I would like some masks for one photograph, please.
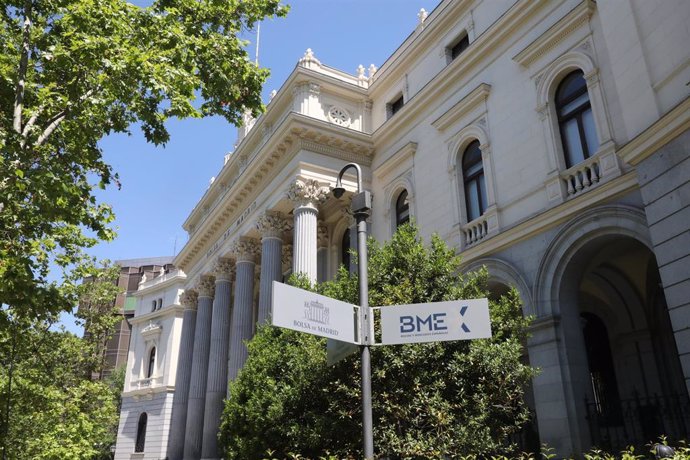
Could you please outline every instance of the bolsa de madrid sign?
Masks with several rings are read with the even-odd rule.
[[[357,343],[356,336],[357,323],[356,318],[356,311],[359,307],[351,304],[274,281],[273,286],[272,311],[272,325],[337,340],[341,342]]]

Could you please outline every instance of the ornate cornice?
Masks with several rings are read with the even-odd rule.
[[[325,202],[328,197],[330,190],[326,187],[322,185],[317,181],[312,179],[298,179],[290,184],[286,194],[287,198],[298,206],[310,206],[315,207]]]
[[[215,278],[212,276],[202,276],[197,285],[196,290],[198,293],[198,297],[204,297],[213,298],[215,291]]]
[[[263,238],[282,238],[283,233],[284,233],[290,229],[290,223],[283,214],[273,211],[269,211],[259,217],[256,226],[257,229]]]
[[[580,4],[573,9],[519,53],[513,57],[513,60],[524,67],[528,67],[542,56],[552,49],[566,37],[582,25],[587,23],[594,12],[596,5],[593,0],[583,0]]]
[[[186,289],[180,296],[180,302],[184,307],[185,310],[196,310],[198,303],[198,294],[195,290],[191,289]]]
[[[436,120],[430,124],[440,131],[442,131],[446,129],[458,120],[462,115],[467,113],[480,104],[485,103],[490,93],[491,85],[485,83],[481,83]]]
[[[216,281],[230,281],[235,273],[235,264],[233,260],[229,258],[223,257],[219,257],[215,263],[213,270],[213,272],[216,278]]]
[[[257,240],[252,238],[242,237],[232,245],[231,252],[236,255],[237,263],[246,262],[250,262],[255,263],[257,257],[260,252],[260,247]]]

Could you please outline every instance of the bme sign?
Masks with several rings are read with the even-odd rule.
[[[489,315],[488,300],[484,298],[433,303],[389,306],[380,308],[381,320],[381,344],[387,345],[398,344],[490,338],[491,334]]]

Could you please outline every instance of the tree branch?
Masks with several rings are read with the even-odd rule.
[[[27,71],[30,48],[30,34],[31,24],[32,0],[25,0],[24,5],[24,21],[22,38],[21,53],[17,79],[17,84],[15,96],[13,119],[13,128],[17,133],[21,134],[22,115],[25,84],[26,73]]]
[[[43,105],[34,112],[24,127],[21,133],[22,139],[19,145],[23,148],[25,146],[28,135],[31,129],[35,124],[38,117],[43,110]]]
[[[37,147],[43,144],[45,141],[52,133],[64,119],[66,116],[66,111],[62,111],[53,117],[48,125],[38,138],[35,145]]]

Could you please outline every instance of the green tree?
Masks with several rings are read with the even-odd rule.
[[[92,381],[92,375],[103,375],[103,356],[104,346],[114,333],[114,325],[122,319],[114,305],[119,289],[116,284],[119,266],[102,266],[94,278],[75,287],[75,295],[80,298],[81,304],[76,316],[80,324],[91,329],[92,333],[80,338],[56,326],[59,316],[55,314],[45,315],[45,319],[31,319],[15,313],[16,309],[10,305],[0,310],[0,439],[0,451],[5,459],[110,459],[110,446],[115,443],[121,392],[124,381],[124,368],[115,369],[106,380]]]
[[[251,62],[238,35],[265,17],[286,15],[287,9],[276,0],[154,0],[151,6],[142,9],[124,0],[0,0],[0,223],[0,303],[16,307],[15,314],[35,317],[69,309],[76,303],[73,286],[95,269],[83,252],[99,240],[113,239],[111,207],[96,201],[93,191],[117,181],[117,176],[103,159],[97,142],[109,133],[126,132],[137,122],[149,142],[163,145],[170,138],[164,122],[171,117],[183,118],[218,115],[237,125],[247,110],[256,115],[263,109],[259,92],[268,72]],[[48,272],[52,264],[64,271],[64,283],[52,282]]]
[[[490,303],[493,338],[480,340],[377,347],[372,348],[374,436],[377,451],[390,458],[453,458],[470,453],[485,454],[505,450],[508,436],[517,431],[529,419],[523,392],[534,372],[522,362],[528,319],[523,318],[518,294],[512,289],[508,294]],[[280,457],[292,453],[315,459],[330,453],[340,458],[361,458],[360,372],[358,356],[352,356],[331,367],[326,366],[325,341],[318,337],[263,325],[249,344],[249,357],[238,377],[231,385],[222,420],[221,441],[227,459],[262,458],[269,451],[276,451]],[[383,247],[369,240],[369,303],[380,306],[486,297],[487,271],[460,275],[459,260],[440,238],[433,236],[429,247],[424,245],[414,226],[403,226]],[[357,304],[357,278],[341,268],[336,280],[318,285],[315,289],[322,294]],[[308,284],[298,278],[295,284],[309,288]]]

